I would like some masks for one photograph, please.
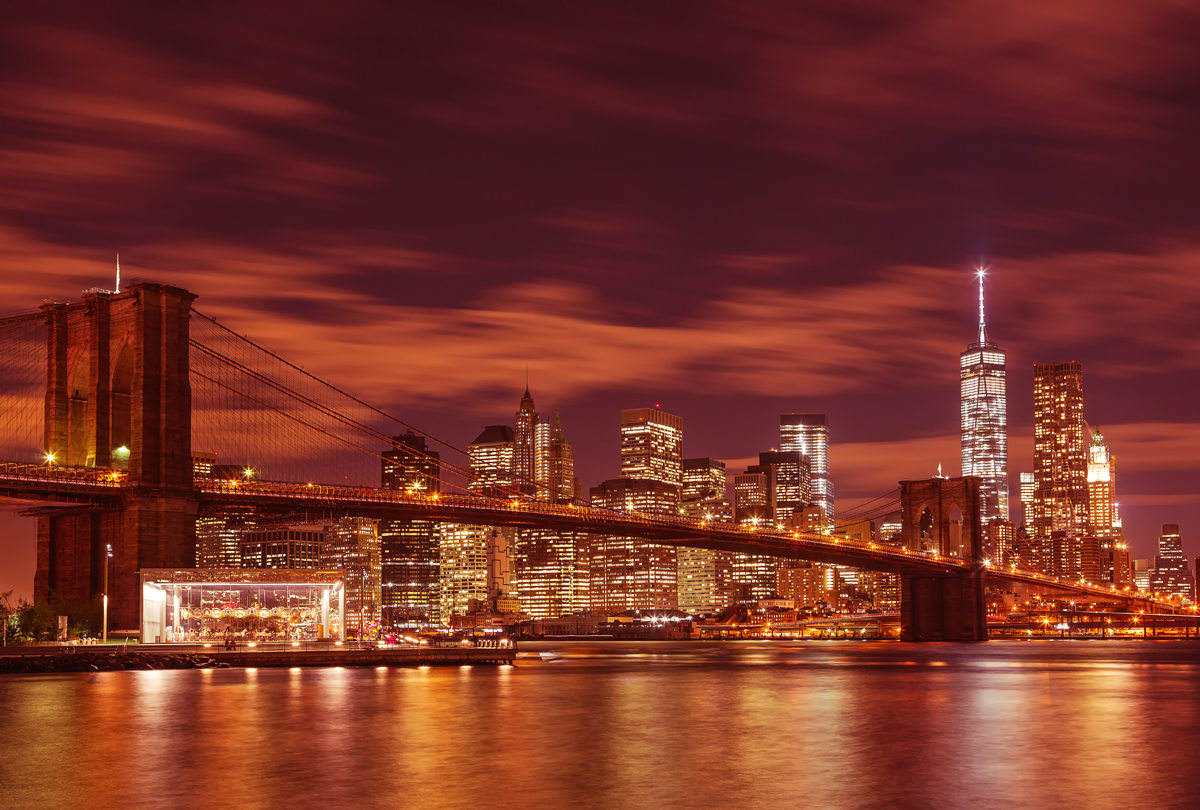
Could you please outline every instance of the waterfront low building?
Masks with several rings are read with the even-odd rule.
[[[141,573],[140,638],[141,643],[184,642],[188,643],[221,642],[231,635],[239,642],[344,640],[345,589],[339,572],[304,569],[143,569]]]

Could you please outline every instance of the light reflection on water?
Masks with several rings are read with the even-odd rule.
[[[634,808],[1083,807],[1196,807],[1195,751],[1200,750],[1200,642],[1034,642],[947,645],[855,643],[545,643],[524,646],[517,667],[269,669],[0,676],[0,807],[168,807]]]

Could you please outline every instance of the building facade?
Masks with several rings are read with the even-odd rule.
[[[444,625],[453,625],[455,616],[466,616],[476,604],[488,603],[490,581],[489,554],[493,529],[489,526],[445,523],[440,525],[439,608],[439,622]]]
[[[770,451],[759,453],[759,464],[747,467],[746,474],[760,474],[764,476],[767,490],[767,517],[778,529],[793,525],[796,513],[812,503],[813,497],[809,459],[797,451]]]
[[[440,549],[438,524],[434,521],[405,519],[380,521],[382,623],[386,626],[399,629],[415,629],[432,625],[438,620]],[[392,448],[383,453],[381,480],[383,489],[422,494],[435,495],[441,492],[441,465],[439,453],[428,448],[425,437],[410,433],[392,438]]]
[[[672,610],[678,607],[677,561],[675,548],[648,543],[639,538],[598,535],[592,537],[589,604],[594,612],[613,614],[627,610]],[[620,478],[606,481],[591,489],[591,506],[644,514],[674,515],[678,513],[680,486],[659,480]]]
[[[771,451],[759,453],[759,464],[749,466],[745,472],[734,477],[734,522],[776,530],[795,526],[797,512],[801,513],[812,497],[808,458],[797,451]],[[771,597],[777,590],[777,572],[780,568],[794,566],[794,562],[769,556],[735,553],[732,557],[732,570],[739,603],[753,603]]]
[[[1154,559],[1133,559],[1133,580],[1135,589],[1141,592],[1148,592],[1150,588]]]
[[[228,568],[242,568],[241,541],[244,536],[258,527],[258,520],[251,510],[244,511],[224,511],[219,514],[200,514],[196,520],[197,537],[196,556],[196,567],[205,569]]]
[[[737,589],[734,583],[732,567],[733,553],[721,550],[686,548],[677,548],[677,585],[679,610],[694,615],[715,615],[737,601]],[[686,516],[708,522],[733,522],[733,507],[727,496],[726,464],[722,461],[706,457],[683,460],[683,485],[681,509]]]
[[[698,501],[715,498],[725,498],[727,489],[727,476],[725,463],[719,459],[703,458],[682,459],[682,501],[687,502]]]
[[[1032,530],[1035,507],[1036,480],[1033,472],[1020,472],[1019,477],[1019,495],[1022,506],[1022,524]]]
[[[519,597],[522,611],[535,619],[554,618],[585,610],[589,607],[591,549],[586,534],[562,530],[542,529],[519,529],[514,532],[515,593]]]
[[[321,552],[327,536],[326,526],[300,525],[296,526],[269,528],[261,528],[241,534],[240,545],[240,567],[250,569],[315,569],[321,565]]]
[[[777,592],[786,599],[791,599],[798,610],[806,614],[818,614],[837,607],[839,581],[837,572],[834,568],[806,562],[801,562],[795,566],[780,569],[777,573]]]
[[[377,520],[359,517],[346,517],[336,521],[328,527],[319,565],[320,569],[340,572],[345,584],[347,632],[359,638],[369,637],[372,625],[380,623],[382,607],[382,580],[381,547]]]

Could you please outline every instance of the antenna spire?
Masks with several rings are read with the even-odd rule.
[[[115,288],[114,292],[120,293],[120,272],[119,251],[116,255],[116,279]]]
[[[977,268],[977,274],[979,286],[979,315],[978,338],[978,343],[982,345],[987,342],[985,323],[984,298],[984,286],[985,268],[981,266]]]

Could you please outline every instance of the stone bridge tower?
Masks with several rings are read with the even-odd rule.
[[[108,579],[110,625],[117,629],[134,629],[138,619],[138,569],[194,566],[196,498],[193,485],[191,449],[191,392],[189,376],[189,321],[194,295],[178,287],[141,281],[118,293],[88,290],[80,302],[44,304],[48,332],[48,371],[45,404],[45,448],[49,464],[126,470],[128,487],[121,489],[121,510],[69,509],[61,516],[39,518],[35,599],[44,599],[52,588],[76,606],[89,603],[103,592],[103,559],[112,545]]]
[[[911,551],[932,553],[961,558],[968,564],[959,575],[904,574],[901,581],[901,638],[910,641],[950,641],[987,640],[984,586],[986,567],[983,557],[984,542],[981,518],[981,478],[974,476],[901,482],[902,545]]]

